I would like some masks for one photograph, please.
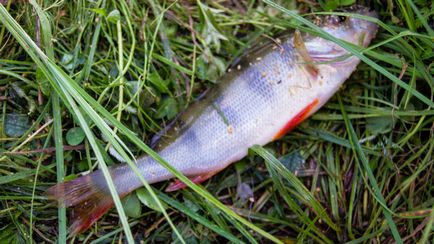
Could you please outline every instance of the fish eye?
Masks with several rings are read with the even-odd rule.
[[[344,23],[342,22],[348,21],[346,20],[350,17],[344,16],[338,16],[339,23]]]

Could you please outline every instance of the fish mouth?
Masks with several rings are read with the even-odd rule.
[[[364,6],[359,5],[355,5],[353,6],[348,8],[349,12],[369,17],[376,19],[378,19],[379,15],[376,11]],[[370,21],[354,17],[352,17],[353,21],[353,25],[359,25],[359,28],[363,28],[370,32],[376,32],[376,31],[378,27],[375,23]]]
[[[350,16],[348,23],[351,29],[353,29],[356,37],[357,35],[359,39],[357,41],[358,45],[365,47],[367,47],[371,41],[376,35],[378,28],[378,26],[373,19],[378,19],[378,13],[375,11],[367,7],[359,5],[355,5],[345,9],[345,12],[348,12],[367,17],[369,17],[368,19],[360,18],[357,16]]]
[[[375,36],[377,32],[378,27],[375,20],[378,18],[378,13],[370,8],[360,5],[354,5],[349,7],[341,8],[338,10],[343,14],[330,15],[326,16],[318,21],[317,24],[318,26],[323,27],[327,29],[331,32],[337,37],[361,46],[366,47]]]

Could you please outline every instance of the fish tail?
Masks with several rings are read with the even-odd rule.
[[[110,209],[114,204],[112,197],[104,176],[101,170],[98,170],[89,174],[77,178],[70,181],[57,184],[49,188],[45,193],[49,199],[56,200],[60,203],[63,203],[65,207],[72,207],[70,220],[72,224],[70,225],[69,232],[71,235],[75,235],[86,230]],[[124,164],[108,168],[118,194],[121,198],[143,185],[140,180],[128,165]],[[174,177],[170,172],[158,163],[148,157],[137,159],[137,164],[142,175],[148,183],[154,183]]]
[[[69,228],[69,232],[71,235],[75,235],[87,229],[114,205],[113,200],[109,191],[104,177],[100,171],[96,171],[87,175],[85,175],[70,181],[57,184],[48,189],[46,193],[49,199],[57,200],[58,202],[62,203],[67,207],[73,207],[70,219],[72,223]],[[130,192],[119,192],[118,188],[118,193],[121,197]]]

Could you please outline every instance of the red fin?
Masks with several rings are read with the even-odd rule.
[[[107,193],[107,189],[101,189],[96,183],[104,180],[103,176],[98,171],[75,179],[71,181],[58,184],[53,186],[47,190],[46,194],[50,199],[54,199],[65,204],[66,207],[74,206],[71,216],[72,223],[69,229],[70,235],[75,235],[87,229],[114,205],[111,195]]]
[[[214,171],[201,175],[194,176],[189,178],[193,183],[198,184],[203,182],[207,180],[219,172],[221,171],[219,170],[215,171]],[[178,179],[175,179],[175,181],[169,184],[169,185],[165,190],[166,192],[170,192],[175,191],[186,188],[187,186],[187,185]]]
[[[72,223],[69,228],[69,232],[71,235],[75,235],[84,231],[90,227],[106,213],[114,204],[112,199],[110,195],[102,194],[95,194],[93,197],[86,200],[80,204],[75,206],[72,211],[71,216]]]
[[[274,137],[273,140],[277,139],[281,137],[290,131],[305,119],[310,115],[310,113],[316,106],[319,102],[319,101],[320,100],[316,99],[308,105],[303,109],[288,122],[287,123]]]

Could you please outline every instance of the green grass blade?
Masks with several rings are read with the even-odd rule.
[[[339,228],[328,215],[326,210],[312,194],[297,177],[284,166],[283,166],[281,162],[275,158],[272,154],[259,145],[255,145],[250,149],[253,151],[264,159],[264,160],[275,168],[277,172],[283,176],[293,186],[301,201],[306,204],[312,207],[315,211],[318,216],[326,222],[329,226],[337,231],[339,230]]]
[[[434,32],[430,25],[427,23],[427,19],[423,17],[419,10],[415,4],[412,0],[406,0],[406,1],[411,7],[416,14],[418,18],[431,37],[434,37]]]
[[[114,117],[92,98],[74,82],[60,69],[48,59],[42,51],[37,48],[37,47],[24,31],[5,10],[4,7],[0,6],[0,14],[3,18],[3,22],[16,39],[25,47],[29,54],[43,71],[46,76],[49,77],[51,84],[61,96],[65,103],[67,103],[79,120],[80,125],[84,131],[96,155],[102,171],[105,177],[116,206],[128,240],[133,241],[129,226],[118,195],[115,190],[113,182],[110,177],[108,170],[101,153],[97,147],[94,137],[83,116],[72,98],[78,99],[81,106],[86,105],[88,106],[87,102],[91,103],[94,108],[112,123],[134,143],[165,167],[187,185],[194,190],[200,195],[208,200],[227,214],[273,242],[281,243],[278,239],[264,231],[235,213],[202,188],[193,183],[185,176],[181,174],[145,144],[133,133],[127,128],[117,121]],[[128,156],[122,153],[122,148],[118,141],[114,141],[109,128],[105,123],[101,124],[97,123],[101,118],[91,117],[97,125],[109,139],[117,151],[123,156]],[[126,160],[145,185],[149,186],[139,173],[137,168],[131,161]],[[85,111],[89,111],[85,106]],[[150,193],[153,190],[149,188]],[[69,92],[73,92],[70,96]],[[86,103],[82,98],[86,99]]]
[[[57,182],[59,183],[64,181],[65,172],[64,167],[63,140],[62,128],[60,103],[58,95],[55,93],[53,93],[52,98],[53,123],[54,133],[54,139],[56,151],[56,168]],[[41,8],[34,0],[30,0],[30,2],[36,11],[39,18],[40,26],[40,34],[42,38],[42,44],[46,52],[48,57],[52,59],[54,58],[54,51],[52,43],[52,34],[50,22],[48,18],[44,12]],[[58,229],[59,227],[58,242],[61,243],[66,243],[67,234],[66,221],[66,207],[59,203],[58,212]]]
[[[36,187],[38,180],[39,173],[42,171],[40,170],[41,166],[43,157],[40,157],[37,161],[37,167],[36,167],[34,180],[32,192],[31,207],[30,211],[29,224],[30,228],[29,229],[29,238],[33,238],[33,230],[34,222],[33,224],[34,207],[34,203],[35,197]],[[58,242],[61,243],[66,243],[66,213],[65,208],[63,208],[63,213],[60,213],[60,208],[59,211],[58,215],[59,221],[59,228],[61,228],[61,220],[65,221],[64,224],[63,222],[65,229],[64,228],[65,233],[59,229],[59,235]],[[43,148],[47,147],[50,141],[49,138],[51,138],[52,131],[50,131],[49,134],[51,136],[48,136],[44,143]],[[61,214],[65,214],[65,216],[59,215]],[[61,235],[65,235],[63,239]],[[65,217],[64,220],[60,218]]]
[[[234,67],[261,44],[285,39],[281,34],[297,29],[309,36],[325,37],[322,33],[263,1],[201,1],[200,5],[177,1],[38,1],[21,4],[8,0],[1,3],[33,40],[40,50],[35,50],[32,43],[24,39],[19,43],[4,24],[7,20],[0,14],[0,175],[0,222],[9,224],[0,227],[0,243],[39,242],[63,242],[59,235],[58,205],[46,199],[43,192],[57,181],[56,166],[54,133],[58,115],[62,121],[64,144],[74,143],[71,136],[76,135],[78,146],[64,145],[64,169],[68,180],[97,169],[99,164],[92,147],[97,147],[108,165],[120,163],[106,153],[109,144],[131,164],[131,171],[137,173],[134,157],[145,154],[148,149],[140,143],[147,143],[163,132],[176,114],[182,118],[182,111],[203,97],[206,91],[216,88],[225,78],[225,68]],[[326,211],[338,229],[331,228],[297,190],[282,171],[250,149],[248,155],[199,186],[167,194],[161,192],[170,182],[155,183],[144,197],[149,198],[149,208],[134,202],[135,218],[125,218],[135,240],[145,238],[147,242],[240,242],[251,243],[272,242],[253,229],[262,230],[283,243],[304,242],[335,243],[396,242],[384,211],[390,214],[404,242],[428,242],[432,239],[433,217],[432,186],[434,109],[365,62],[361,62],[348,80],[339,90],[343,107],[335,95],[317,112],[290,133],[264,147],[301,181]],[[366,1],[359,3],[379,12],[378,20],[339,7],[351,3],[342,1],[320,1],[313,5],[303,1],[270,1],[274,2],[314,23],[330,15],[364,19],[380,26],[377,35],[368,48],[347,44],[431,100],[434,93],[434,45],[431,26],[432,6],[431,1]],[[114,208],[86,232],[65,240],[71,242],[96,243],[131,242],[130,236],[126,236],[118,212]],[[78,108],[94,135],[96,146],[70,128],[82,126],[73,113]],[[386,204],[376,195],[366,171],[355,149],[355,142],[365,155]],[[345,120],[350,121],[357,136],[356,143],[350,135]],[[58,96],[61,113],[56,112],[53,103],[54,93]],[[142,185],[149,189],[143,179],[138,175]],[[69,104],[69,98],[75,103],[75,107]],[[41,71],[44,65],[48,76]],[[138,206],[143,212],[138,216]]]
[[[391,212],[388,208],[385,200],[381,193],[381,191],[378,185],[374,175],[369,165],[369,162],[362,149],[360,145],[359,141],[352,125],[349,119],[346,115],[346,113],[339,95],[338,100],[341,107],[342,115],[343,115],[345,124],[348,132],[351,145],[354,152],[357,156],[358,160],[362,165],[361,168],[364,170],[361,172],[366,172],[368,176],[369,181],[373,189],[374,196],[375,196],[378,202],[382,205],[383,209],[383,213],[386,219],[390,229],[394,238],[397,243],[402,243],[402,240],[398,230],[393,220]]]
[[[60,85],[59,78],[64,74],[58,74],[51,65],[48,58],[37,46],[17,22],[13,19],[2,5],[0,5],[0,12],[1,20],[6,27],[17,40],[22,45],[37,64],[49,81],[50,83],[62,98],[69,109],[74,113],[87,137],[96,155],[97,159],[108,185],[111,194],[120,217],[120,219],[125,231],[126,237],[129,243],[134,243],[131,231],[119,197],[117,193],[109,172],[99,148],[98,148],[93,134],[90,129],[89,125],[72,98]]]
[[[96,25],[92,40],[90,47],[89,53],[87,56],[86,62],[83,67],[83,69],[81,75],[75,80],[78,82],[83,81],[87,81],[89,78],[91,72],[91,68],[94,62],[94,59],[95,53],[97,49],[97,44],[99,39],[101,28],[101,16],[99,16],[99,18],[95,21]]]
[[[189,208],[183,205],[174,199],[171,198],[165,194],[161,192],[158,192],[158,196],[165,202],[175,208],[181,211],[185,214],[196,220],[197,222],[202,224],[212,230],[219,234],[233,243],[243,243],[243,242],[227,231],[221,228],[217,225],[211,222],[202,216],[195,212],[190,210]]]
[[[58,95],[53,95],[52,99],[53,109],[53,114],[54,124],[53,122],[54,130],[54,135],[56,151],[56,168],[57,182],[59,183],[64,181],[65,172],[64,167],[63,142],[62,130],[61,115],[60,103]],[[59,203],[58,214],[58,222],[59,230],[58,243],[66,243],[67,232],[66,225],[66,209],[64,205]]]
[[[434,204],[431,209],[431,213],[429,217],[428,217],[429,219],[427,224],[423,232],[422,239],[421,237],[420,243],[429,243],[429,240],[430,236],[433,237],[434,218]],[[431,240],[432,242],[432,239]]]
[[[78,107],[75,102],[70,95],[69,95],[64,87],[60,87],[60,92],[65,95],[66,100],[71,107],[75,115],[78,120],[79,124],[83,130],[97,158],[101,171],[102,171],[108,185],[111,194],[118,212],[119,213],[119,217],[123,226],[126,237],[128,243],[134,243],[134,241],[128,222],[127,218],[123,209],[122,204],[119,197],[107,166],[105,162],[99,147],[98,147],[94,136],[86,120],[80,111]]]

